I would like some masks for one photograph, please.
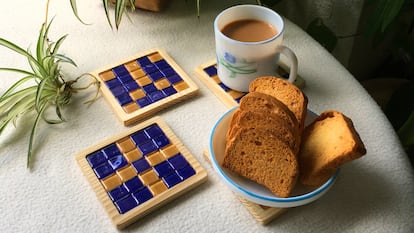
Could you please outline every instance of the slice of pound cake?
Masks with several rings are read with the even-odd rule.
[[[232,117],[231,121],[227,135],[227,140],[231,140],[237,133],[237,132],[243,128],[254,130],[257,128],[273,128],[276,132],[278,137],[287,144],[291,147],[295,154],[297,154],[299,150],[300,146],[300,135],[297,130],[288,125],[283,119],[276,115],[271,113],[267,114],[259,111],[244,111],[240,109],[236,109]]]
[[[283,103],[271,95],[263,93],[257,92],[250,92],[241,98],[240,103],[240,109],[244,111],[249,111],[260,112],[264,114],[272,114],[276,115],[281,118],[294,129],[299,130],[299,124],[293,112]]]
[[[302,142],[300,151],[298,155],[298,159],[300,168],[300,182],[306,185],[319,186],[326,182],[335,172],[342,165],[350,161],[358,158],[366,154],[366,149],[359,135],[355,129],[352,121],[342,113],[333,110],[329,110],[322,113],[315,121],[305,128],[302,137]]]
[[[272,76],[266,76],[257,78],[250,83],[249,88],[249,92],[258,92],[267,94],[271,95],[286,105],[295,115],[299,123],[300,129],[301,130],[303,129],[307,111],[308,100],[305,94],[297,87],[293,84],[283,79]]]
[[[241,128],[233,138],[227,141],[224,160],[222,166],[247,178],[265,186],[275,195],[279,197],[288,197],[293,189],[297,180],[299,169],[296,156],[291,148],[282,140],[277,135],[278,132],[274,129],[264,128],[259,127],[252,130],[245,128]]]

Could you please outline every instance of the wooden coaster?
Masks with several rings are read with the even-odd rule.
[[[217,74],[216,61],[217,60],[213,60],[199,66],[195,70],[195,74],[220,100],[224,103],[226,107],[231,108],[238,105],[241,98],[248,93],[233,90],[222,83]],[[282,77],[287,78],[289,74],[286,70],[289,70],[285,64],[281,63],[278,68],[278,74]],[[294,83],[294,84],[300,88],[302,88],[305,86],[305,82],[303,78],[297,75],[297,78]]]
[[[133,56],[102,68],[91,73],[100,80],[102,94],[113,109],[118,117],[125,125],[129,125],[149,116],[162,109],[197,94],[199,88],[191,79],[163,49],[153,49]]]
[[[161,118],[157,116],[152,118],[133,127],[129,130],[119,135],[115,136],[85,150],[76,156],[76,160],[114,225],[121,229],[125,227],[157,208],[163,205],[207,180],[207,174],[204,169]]]
[[[257,221],[264,225],[270,222],[278,216],[287,210],[287,208],[280,208],[264,206],[259,204],[254,203],[243,198],[235,194],[235,195],[249,211]],[[206,149],[203,154],[205,159],[209,162],[211,166],[211,162],[209,153]]]

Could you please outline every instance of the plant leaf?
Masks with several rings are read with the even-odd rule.
[[[400,11],[403,5],[405,0],[388,0],[387,2],[386,0],[386,5],[384,10],[381,27],[381,32],[384,32],[391,22],[393,21]]]
[[[10,49],[28,58],[30,61],[39,66],[39,64],[33,56],[25,50],[21,48],[13,43],[2,38],[0,38],[0,45],[1,45]]]
[[[24,83],[28,81],[33,79],[33,75],[29,73],[29,76],[27,76],[23,78],[22,78],[15,83],[4,93],[0,97],[0,104],[3,99],[4,98],[14,91],[14,90],[20,86]],[[0,69],[1,71],[1,67]]]
[[[105,12],[106,17],[109,24],[112,29],[113,27],[109,14],[109,7],[108,0],[102,0]]]
[[[77,6],[77,4],[76,0],[70,0],[71,5],[72,9],[73,12],[76,18],[82,23],[86,25],[90,25],[86,23],[80,18],[80,17],[78,13]]]
[[[27,157],[27,168],[31,168],[30,167],[32,156],[32,152],[34,139],[37,127],[42,116],[46,108],[46,105],[44,105],[40,107],[40,111],[38,111],[38,112],[33,125],[32,128],[29,140],[28,152]]]
[[[126,7],[126,0],[118,0],[116,1],[115,10],[115,20],[116,28],[119,29],[119,26],[121,22],[122,18],[123,15]]]

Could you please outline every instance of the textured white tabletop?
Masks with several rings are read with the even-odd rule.
[[[226,108],[194,74],[195,67],[215,58],[214,48],[213,21],[218,12],[233,4],[228,1],[202,1],[201,18],[197,20],[194,1],[175,0],[164,13],[138,12],[130,14],[131,21],[125,17],[118,32],[112,31],[107,24],[100,1],[78,1],[79,14],[92,25],[82,25],[73,15],[68,1],[52,1],[50,15],[55,17],[50,33],[51,39],[56,39],[65,34],[70,34],[60,50],[78,64],[78,68],[65,67],[63,71],[73,75],[89,72],[143,51],[154,48],[163,48],[190,75],[200,88],[200,93],[195,97],[163,110],[159,114],[208,172],[209,177],[206,183],[143,218],[123,231],[128,232],[393,232],[414,232],[414,181],[412,168],[389,122],[374,101],[345,68],[318,44],[294,24],[286,22],[285,43],[295,51],[299,60],[299,73],[306,81],[305,93],[309,98],[309,108],[316,112],[331,109],[338,110],[351,117],[366,146],[368,152],[364,157],[344,166],[337,181],[329,192],[317,201],[307,205],[290,209],[266,226],[259,224],[242,204],[222,182],[202,156],[203,151],[207,148],[210,131],[213,125]],[[71,105],[64,111],[68,123],[52,126],[41,125],[36,145],[36,154],[32,171],[26,170],[26,153],[30,124],[27,118],[18,122],[18,128],[8,127],[0,139],[0,232],[117,232],[80,169],[75,159],[76,154],[88,147],[126,130],[103,97],[87,109],[82,103],[88,95],[76,97]],[[7,1],[0,9],[0,37],[10,40],[23,47],[34,49],[41,24],[44,19],[45,1],[23,1]],[[0,46],[0,67],[27,68],[26,60]],[[0,78],[0,94],[21,76],[2,72]]]

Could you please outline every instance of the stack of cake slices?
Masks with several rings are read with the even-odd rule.
[[[340,165],[361,156],[366,152],[363,144],[350,119],[335,111],[326,111],[308,127],[304,125],[307,112],[308,98],[300,89],[283,79],[271,76],[256,78],[249,86],[249,93],[241,99],[239,107],[235,110],[230,122],[226,137],[225,157],[222,166],[240,175],[265,186],[275,195],[279,197],[289,197],[299,178],[302,183],[315,186],[320,185],[328,180]],[[336,151],[328,147],[342,147],[344,141],[331,139],[330,137],[343,139],[347,142],[348,148],[342,148]],[[332,118],[326,116],[334,116],[334,121],[327,126],[323,123],[327,118],[332,122]],[[338,132],[337,127],[343,129]]]

